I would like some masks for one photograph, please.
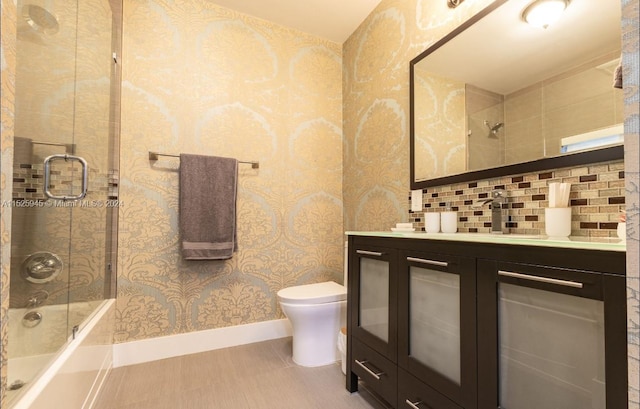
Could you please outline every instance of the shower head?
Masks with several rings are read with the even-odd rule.
[[[40,6],[32,4],[27,4],[22,9],[22,15],[27,23],[34,31],[45,34],[50,35],[57,33],[59,30],[59,24],[57,19],[51,12]]]
[[[498,122],[496,123],[492,126],[488,120],[485,120],[484,123],[493,135],[497,135],[498,131],[504,126],[504,123],[502,122]]]

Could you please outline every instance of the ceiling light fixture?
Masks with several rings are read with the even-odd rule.
[[[558,20],[569,4],[569,0],[537,0],[529,5],[523,12],[522,16],[525,21],[531,25],[537,27],[546,28]]]

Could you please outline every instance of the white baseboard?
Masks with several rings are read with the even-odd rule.
[[[280,319],[262,322],[187,333],[116,344],[113,347],[113,367],[121,367],[168,358],[213,350],[291,336],[292,331],[289,319]]]

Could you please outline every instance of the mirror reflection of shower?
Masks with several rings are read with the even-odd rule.
[[[17,31],[18,39],[22,41],[26,41],[34,44],[45,45],[60,31],[60,24],[58,19],[51,10],[52,5],[46,6],[46,8],[39,5],[31,4],[26,4],[19,8],[20,12],[18,18]]]
[[[484,124],[489,130],[489,136],[497,136],[500,129],[504,126],[504,122],[496,122],[493,126],[488,120],[484,120]]]
[[[46,9],[40,6],[32,4],[23,5],[22,12],[22,16],[30,27],[35,31],[50,35],[58,32],[59,26],[57,18],[50,12]]]

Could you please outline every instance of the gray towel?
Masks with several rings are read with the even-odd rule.
[[[228,259],[233,256],[233,252],[237,251],[236,226],[237,169],[238,165],[237,159],[197,155],[180,154],[180,228],[183,258],[189,260],[205,260]]]

